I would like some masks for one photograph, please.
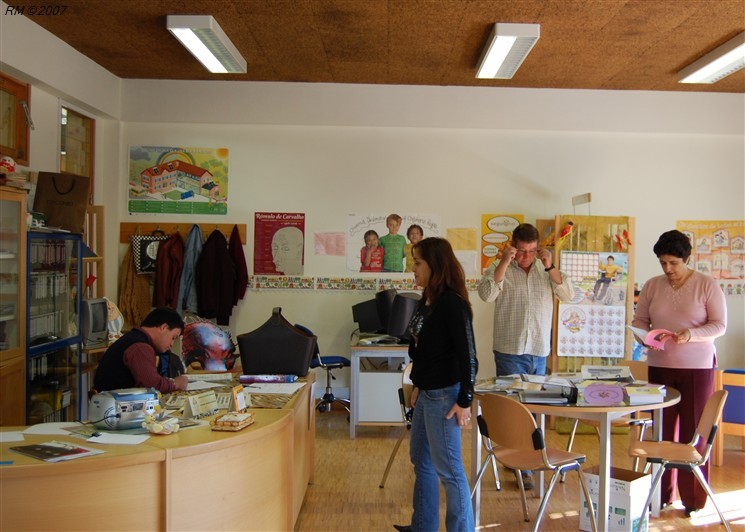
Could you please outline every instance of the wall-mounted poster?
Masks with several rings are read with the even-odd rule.
[[[745,291],[745,221],[686,221],[677,221],[677,229],[686,234],[691,241],[692,248],[692,259],[689,265],[697,271],[709,275],[718,280],[721,288],[728,295],[742,295]]]
[[[440,217],[433,215],[418,215],[403,213],[391,213],[387,214],[349,214],[347,236],[347,270],[358,272],[382,272],[399,273],[412,271],[411,246],[423,238],[438,236],[442,236]]]
[[[513,230],[524,221],[523,215],[513,214],[482,214],[481,268],[482,274],[496,258],[497,259],[502,250],[511,240]]]
[[[255,231],[254,246],[254,275],[302,275],[304,271],[304,249],[305,213],[280,213],[256,212],[254,227]]]
[[[228,168],[229,150],[225,148],[206,148],[143,146],[130,146],[129,159],[128,212],[134,213],[204,214],[221,215],[227,214],[228,181]]]
[[[562,271],[571,278],[577,292],[581,297],[575,298],[571,303],[559,303],[557,355],[562,356],[597,357],[623,357],[625,352],[626,299],[628,288],[628,254],[612,252],[584,252],[562,251],[560,261]]]

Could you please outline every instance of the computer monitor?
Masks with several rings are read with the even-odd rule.
[[[353,305],[352,309],[353,317],[353,321],[358,324],[360,333],[378,333],[384,329],[379,318],[377,310],[377,303],[375,299],[371,299],[357,304]]]
[[[389,320],[390,312],[395,297],[397,293],[397,289],[388,289],[377,292],[375,296],[378,317],[382,327],[381,332],[386,333]]]
[[[99,298],[95,299],[82,299],[82,328],[81,333],[83,346],[88,349],[93,349],[108,346],[108,308],[106,298]]]
[[[421,296],[417,293],[409,292],[396,293],[393,300],[389,314],[387,329],[387,334],[395,337],[402,341],[408,341],[410,337],[408,327],[411,317],[414,313]]]

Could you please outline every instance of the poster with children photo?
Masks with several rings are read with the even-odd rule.
[[[434,236],[442,236],[443,233],[439,215],[419,215],[393,212],[388,214],[349,214],[347,234],[347,269],[354,272],[371,273],[403,273],[412,271],[411,247],[422,238]]]

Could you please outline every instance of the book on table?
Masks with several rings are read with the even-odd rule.
[[[51,441],[38,444],[33,444],[11,447],[10,449],[18,453],[48,462],[56,462],[91,456],[103,453],[104,451],[97,449],[81,446],[75,443],[60,441]]]
[[[568,398],[558,392],[544,391],[543,390],[537,391],[523,390],[518,392],[518,397],[522,403],[543,404],[568,404]]]
[[[644,386],[626,386],[624,392],[630,405],[647,404],[662,403],[665,398],[665,389],[653,385],[651,386],[646,385]]]

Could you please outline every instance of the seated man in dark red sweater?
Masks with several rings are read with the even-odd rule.
[[[154,388],[163,393],[186,389],[189,382],[185,374],[172,378],[160,375],[157,368],[157,356],[169,352],[174,342],[182,333],[184,329],[183,319],[175,310],[165,307],[155,309],[148,314],[139,327],[134,328],[120,338],[107,349],[98,365],[94,379],[94,389],[101,391],[137,387]]]

